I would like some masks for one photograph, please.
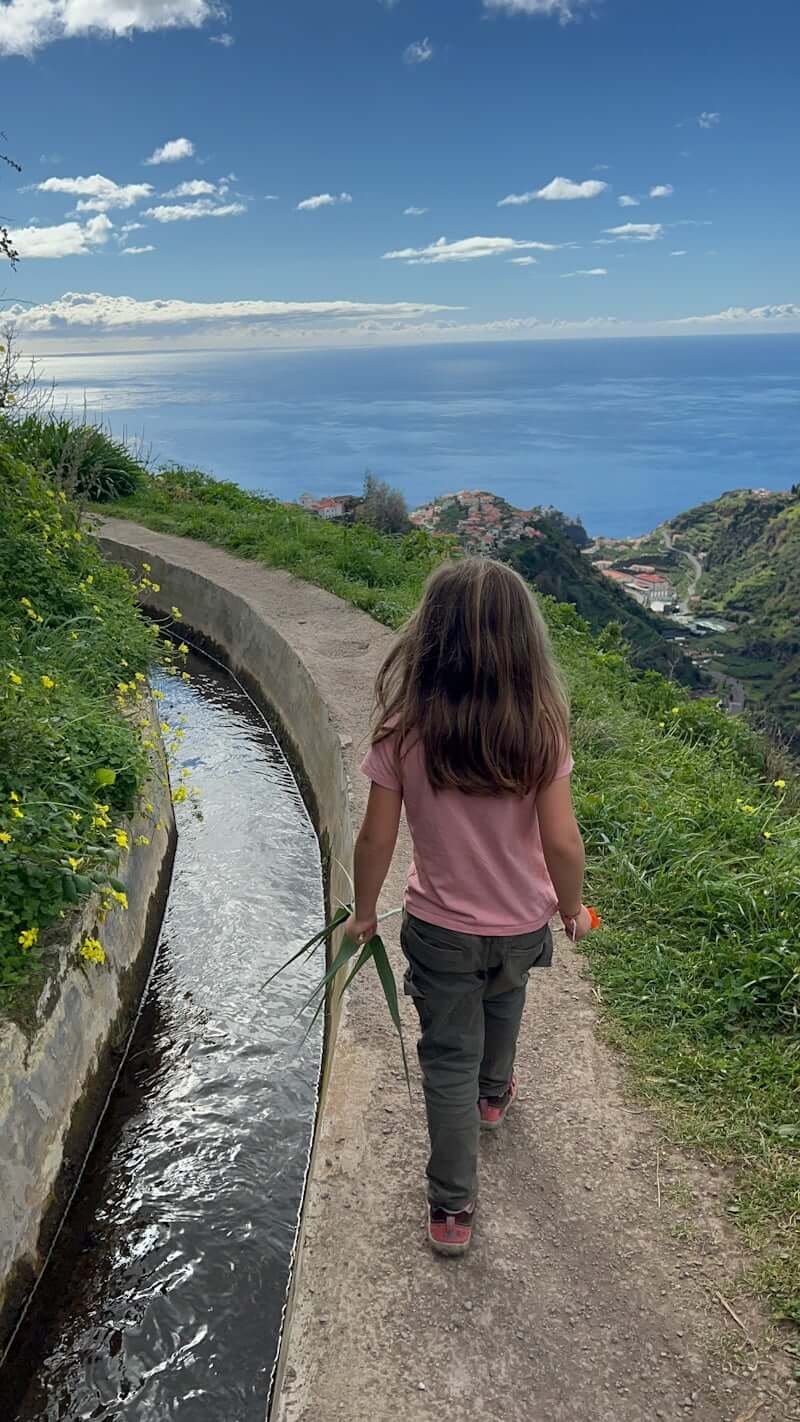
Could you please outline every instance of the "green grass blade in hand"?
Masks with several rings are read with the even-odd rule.
[[[359,951],[361,945],[345,937],[342,947],[328,970],[316,985],[300,1009],[298,1016],[302,1014],[317,994],[324,991],[330,982],[335,978],[338,973]]]
[[[372,941],[372,953],[387,1003],[390,1015],[398,1033],[407,1088],[411,1100],[411,1086],[396,984],[394,976],[383,941],[377,935]]]
[[[343,906],[337,912],[332,920],[321,930],[305,943],[287,960],[266,979],[258,991],[263,991],[279,975],[305,954],[313,952],[319,944],[330,937],[336,930],[350,915],[351,909],[347,906]]]
[[[371,939],[367,943],[363,945],[361,953],[355,965],[349,974],[339,993],[340,999],[357,974],[366,964],[373,955],[375,939]]]

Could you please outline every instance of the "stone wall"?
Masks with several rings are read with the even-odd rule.
[[[53,950],[53,962],[36,1007],[34,1025],[27,1031],[13,1021],[0,1019],[0,1201],[0,1355],[7,1344],[26,1301],[38,1279],[100,1119],[135,1017],[153,958],[170,882],[176,835],[166,770],[162,765],[147,790],[162,830],[153,832],[150,819],[134,818],[129,828],[130,840],[147,833],[151,842],[124,853],[117,874],[126,883],[129,910],[110,913],[102,926],[96,923],[96,900],[74,915],[63,943]],[[77,949],[85,933],[100,937],[106,953],[106,964],[78,964]]]

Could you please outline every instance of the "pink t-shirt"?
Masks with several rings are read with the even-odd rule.
[[[533,792],[524,798],[509,794],[469,795],[453,790],[433,791],[425,771],[422,743],[414,743],[401,758],[397,753],[397,736],[391,736],[370,749],[361,767],[373,783],[402,793],[414,850],[405,899],[408,912],[424,921],[464,933],[485,936],[509,936],[536,931],[546,925],[557,909],[557,898],[545,864]],[[569,776],[574,764],[570,756],[560,767],[556,778]]]

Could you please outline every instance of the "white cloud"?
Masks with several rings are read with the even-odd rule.
[[[674,187],[670,184],[659,184],[651,187],[649,191],[649,197],[654,199],[661,198],[666,198],[672,196],[674,192]]]
[[[589,269],[579,269],[575,271],[566,273],[562,273],[562,277],[568,278],[573,277],[605,277],[609,274],[606,268],[598,268]]]
[[[222,6],[215,0],[9,0],[0,7],[0,54],[29,55],[53,41],[90,35],[128,37],[138,31],[147,32],[173,28],[198,28],[222,14]]]
[[[403,210],[403,216],[421,216],[428,213],[430,209],[414,206],[410,206]]]
[[[351,204],[353,200],[349,193],[343,192],[337,195],[328,193],[324,193],[312,196],[299,202],[296,207],[296,211],[310,211],[329,206],[345,204]]]
[[[226,48],[232,47],[235,43],[235,38],[230,32],[222,32],[221,34],[210,36],[210,42]]]
[[[253,301],[208,303],[165,300],[145,302],[97,294],[68,293],[58,300],[32,308],[18,303],[8,313],[22,331],[31,330],[38,336],[38,354],[74,353],[75,331],[80,331],[85,348],[157,352],[160,344],[176,349],[209,349],[209,335],[218,350],[389,346],[484,339],[492,341],[638,336],[697,335],[725,331],[733,333],[800,331],[800,305],[790,304],[747,309],[735,308],[712,314],[691,315],[671,320],[627,319],[608,314],[583,320],[523,316],[481,321],[462,315],[464,308],[395,303],[389,306],[347,302],[277,302]]]
[[[721,118],[720,112],[712,112],[704,111],[698,117],[697,121],[699,126],[704,129],[710,129],[719,125]]]
[[[511,264],[526,267],[537,264],[537,258],[530,256],[522,256],[508,259]]]
[[[119,234],[124,237],[134,231],[143,229],[145,224],[137,221],[134,221],[123,224],[119,229]]]
[[[718,324],[724,326],[751,324],[763,324],[767,325],[786,322],[800,322],[800,305],[793,303],[785,303],[752,308],[732,307],[717,313],[702,315],[693,315],[668,321],[664,324],[673,326]]]
[[[56,301],[31,307],[14,305],[8,314],[22,328],[39,332],[57,331],[66,327],[100,331],[243,323],[268,320],[292,321],[305,318],[359,320],[413,320],[422,316],[463,309],[439,304],[405,302],[389,303],[371,303],[344,301],[293,302],[260,300],[208,302],[175,299],[141,300],[126,296],[68,292]]]
[[[264,200],[270,202],[275,202],[280,200],[279,195],[271,194],[264,195]]]
[[[163,197],[196,197],[216,195],[218,190],[215,184],[203,179],[196,179],[180,183],[174,188],[165,192]],[[227,182],[223,184],[227,189]]]
[[[403,59],[405,63],[412,66],[422,64],[432,60],[434,49],[429,38],[425,38],[408,45],[403,54]]]
[[[634,196],[627,194],[623,194],[618,199],[619,206],[623,208],[629,208],[638,207],[640,204],[640,200]]]
[[[242,202],[235,202],[219,205],[206,198],[202,198],[195,201],[182,204],[158,205],[144,210],[142,215],[163,224],[195,220],[208,217],[221,218],[243,214],[247,209],[246,204]]]
[[[155,246],[151,244],[138,246],[130,246],[122,248],[121,255],[127,254],[130,255],[138,255],[148,253],[156,250]]]
[[[569,178],[555,177],[551,182],[541,189],[519,194],[510,194],[498,202],[498,207],[524,205],[536,200],[557,201],[566,201],[595,198],[608,189],[607,182],[592,179],[581,182],[575,182]]]
[[[194,156],[195,150],[193,142],[184,136],[168,141],[158,148],[144,161],[146,165],[159,165],[190,158]]]
[[[146,183],[119,185],[114,181],[99,174],[93,176],[70,178],[51,177],[35,186],[36,190],[41,192],[65,194],[79,197],[77,211],[105,212],[117,208],[129,208],[152,195],[152,186]]]
[[[565,25],[578,19],[581,12],[590,5],[591,0],[483,0],[485,10],[513,15],[527,15],[558,19],[561,25]]]
[[[516,240],[508,237],[486,237],[477,236],[450,242],[443,236],[434,243],[420,249],[408,248],[383,253],[383,260],[402,260],[411,265],[422,265],[452,262],[465,262],[496,255],[502,255],[515,251],[530,251],[534,250],[551,251],[559,250],[556,245],[533,241]]]
[[[686,249],[679,249],[673,251],[670,253],[671,257],[683,257],[689,254]]]
[[[30,226],[10,231],[12,245],[23,259],[59,259],[64,257],[87,254],[107,242],[114,225],[105,214],[99,214],[83,224],[73,221],[47,227]]]
[[[662,237],[664,229],[662,223],[627,223],[620,226],[605,229],[606,233],[611,237],[622,240],[652,241]]]

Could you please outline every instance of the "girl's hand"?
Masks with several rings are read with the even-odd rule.
[[[562,919],[567,935],[574,944],[580,941],[592,930],[594,924],[592,914],[586,906],[582,905],[577,916],[573,918],[562,914]]]
[[[366,917],[358,917],[354,912],[344,924],[344,933],[347,938],[361,946],[377,934],[378,923],[376,914]]]

